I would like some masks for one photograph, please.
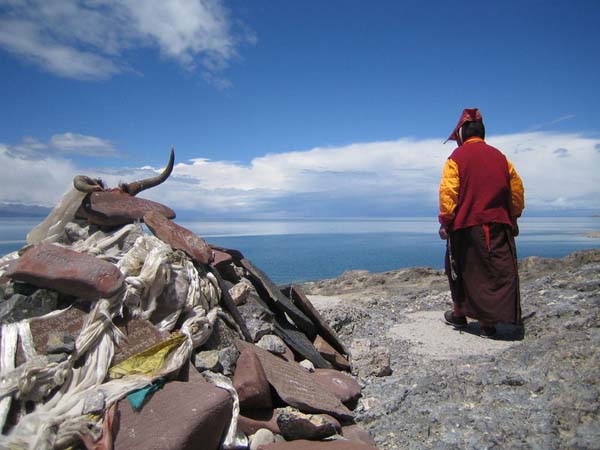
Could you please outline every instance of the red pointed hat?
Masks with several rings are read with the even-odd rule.
[[[482,121],[482,116],[478,108],[468,108],[463,110],[462,114],[456,126],[450,135],[444,143],[445,143],[449,140],[457,140],[458,134],[458,130],[467,122],[478,121]]]

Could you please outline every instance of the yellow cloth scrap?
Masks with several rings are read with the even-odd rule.
[[[137,354],[132,356],[109,369],[109,377],[112,379],[120,378],[127,375],[147,375],[151,376],[159,372],[171,351],[178,347],[187,340],[187,336],[182,333],[174,333],[167,339]]]

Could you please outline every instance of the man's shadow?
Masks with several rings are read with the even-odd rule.
[[[493,336],[487,337],[487,339],[503,341],[519,341],[524,339],[525,335],[525,323],[535,315],[535,311],[522,318],[522,323],[518,325],[509,323],[498,323],[496,326],[496,332]],[[459,328],[455,328],[455,330],[480,337],[482,337],[480,322],[472,321],[467,324],[467,327]]]

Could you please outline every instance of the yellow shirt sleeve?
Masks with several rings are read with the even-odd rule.
[[[522,181],[511,162],[507,160],[509,172],[511,193],[511,216],[515,218],[520,217],[525,206],[524,199],[524,189]]]
[[[440,209],[439,219],[440,223],[447,225],[451,224],[455,216],[455,210],[458,204],[458,198],[460,183],[458,165],[452,159],[448,159],[444,166],[439,189],[439,211]]]

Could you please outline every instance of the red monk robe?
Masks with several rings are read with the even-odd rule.
[[[466,109],[449,139],[457,141],[459,145],[448,159],[444,167],[440,188],[440,236],[450,238],[449,244],[454,263],[453,271],[450,266],[449,253],[446,254],[446,267],[455,311],[449,321],[452,325],[466,325],[465,316],[480,320],[483,331],[493,335],[495,322],[521,323],[521,313],[516,251],[514,237],[517,229],[516,222],[524,207],[524,192],[521,179],[512,165],[499,150],[485,143],[484,138],[485,132],[480,112],[476,109]]]

